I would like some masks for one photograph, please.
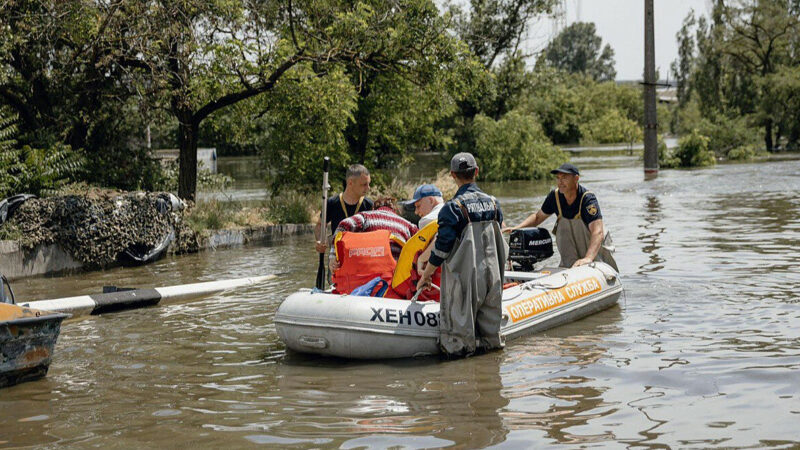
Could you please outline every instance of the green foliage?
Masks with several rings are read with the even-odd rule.
[[[62,144],[56,144],[47,149],[35,149],[26,145],[21,148],[15,148],[17,143],[14,137],[17,131],[15,117],[0,109],[0,198],[17,193],[31,193],[37,195],[46,195],[63,186],[76,177],[82,170],[85,164],[85,159],[81,154]]]
[[[616,76],[614,65],[614,50],[607,44],[602,48],[602,39],[597,35],[594,23],[575,22],[563,29],[546,47],[537,61],[537,65],[546,66],[573,73],[583,74],[595,80],[613,80]]]
[[[540,16],[551,13],[558,0],[470,0],[470,11],[465,11],[456,6],[450,6],[455,19],[456,31],[463,41],[467,43],[473,54],[480,60],[484,67],[488,69],[492,68],[498,57],[517,47],[519,42],[534,19]]]
[[[592,82],[586,78],[550,69],[537,69],[533,74],[531,86],[529,92],[522,109],[538,118],[546,135],[556,144],[573,143],[579,142],[581,137],[580,126],[591,118],[591,109],[586,97],[584,85]]]
[[[733,148],[727,152],[727,159],[732,160],[745,161],[750,160],[756,157],[758,153],[758,146],[754,144],[750,144]]]
[[[474,124],[476,143],[475,154],[481,169],[481,178],[485,180],[500,181],[522,179],[541,179],[548,175],[551,168],[564,162],[568,159],[565,154],[551,144],[535,117],[513,110],[498,121],[482,115],[476,116]]]
[[[641,126],[637,123],[623,116],[618,109],[609,109],[605,113],[580,127],[581,133],[583,137],[582,142],[589,143],[617,143],[621,142],[632,143],[641,141],[643,138],[643,132]]]
[[[662,168],[676,168],[680,166],[680,161],[678,157],[674,153],[670,148],[669,150],[661,135],[658,138],[658,146],[657,144],[659,166]]]
[[[687,17],[681,30],[677,35],[679,44],[679,60],[671,67],[679,83],[678,95],[681,108],[694,108],[691,103],[696,100],[700,116],[709,118],[714,125],[726,126],[720,117],[733,118],[746,117],[751,126],[760,126],[763,140],[768,150],[772,150],[785,136],[790,143],[800,137],[791,131],[798,117],[791,117],[797,110],[788,92],[795,90],[792,86],[798,74],[792,70],[800,64],[797,53],[797,46],[800,41],[800,20],[792,3],[779,0],[734,0],[729,2],[715,2],[709,21],[702,17],[695,20],[693,13]],[[730,146],[717,147],[716,151],[723,154],[742,143],[738,142]],[[696,122],[688,127],[698,126]]]
[[[15,136],[17,129],[14,116],[8,113],[4,108],[0,108],[0,198],[3,198],[12,193],[15,188],[17,181],[12,174],[20,169],[20,162],[18,157],[18,153],[15,149],[16,143]]]
[[[325,77],[314,77],[310,67],[300,66],[294,69],[299,72],[297,79],[286,79],[278,82],[270,96],[261,98],[253,103],[254,111],[262,110],[266,113],[253,124],[263,129],[258,146],[270,171],[269,181],[273,190],[277,192],[286,187],[293,189],[318,188],[322,178],[322,158],[327,155],[331,158],[332,174],[331,185],[338,185],[337,181],[343,181],[346,168],[352,161],[344,135],[345,126],[353,119],[351,111],[355,108],[355,91],[342,69],[337,69]]]
[[[207,230],[220,230],[226,228],[228,224],[233,223],[233,218],[235,209],[239,209],[241,205],[231,202],[223,202],[214,199],[198,203],[186,214],[186,221],[190,228],[196,232],[201,233]]]
[[[312,196],[292,192],[277,196],[270,197],[266,204],[268,211],[267,217],[274,223],[290,223],[297,224],[310,223],[312,214],[310,210],[310,205],[312,205]]]
[[[779,140],[781,136],[786,136],[788,148],[797,148],[800,140],[800,60],[797,65],[791,67],[785,66],[779,67],[775,73],[762,78],[759,84],[763,93],[760,109],[762,118],[771,118],[777,127]]]
[[[673,156],[678,159],[680,167],[699,167],[715,165],[716,161],[713,153],[708,147],[710,139],[702,135],[696,129],[690,134],[680,139],[678,147]]]
[[[152,190],[156,191],[177,192],[179,170],[177,160],[171,160],[159,165],[152,177],[153,181]],[[199,190],[206,192],[223,192],[229,188],[234,180],[228,175],[217,173],[213,173],[208,169],[202,168],[198,170],[198,179],[197,181]]]

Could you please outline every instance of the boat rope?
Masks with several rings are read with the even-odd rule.
[[[411,299],[411,302],[417,302],[417,300],[419,296],[424,289],[421,289],[417,290]],[[432,283],[431,282],[431,287],[441,292],[441,291],[440,287]]]
[[[514,299],[519,296],[525,291],[530,291],[534,289],[538,289],[551,290],[559,289],[565,287],[568,283],[568,277],[566,273],[560,273],[561,277],[563,278],[563,282],[557,285],[553,285],[544,283],[538,279],[531,280],[523,284],[519,285],[519,290],[516,295],[513,296],[507,299],[509,300]]]

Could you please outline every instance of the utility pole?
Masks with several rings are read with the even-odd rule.
[[[644,59],[644,113],[645,117],[644,142],[644,170],[646,178],[657,176],[659,167],[658,160],[657,137],[657,122],[655,90],[657,81],[655,77],[654,23],[654,13],[653,0],[644,0],[645,6],[645,40]]]

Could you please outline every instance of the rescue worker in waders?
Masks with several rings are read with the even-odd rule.
[[[452,158],[450,166],[451,175],[459,187],[453,199],[445,203],[438,217],[438,231],[434,249],[417,285],[418,290],[428,286],[435,269],[442,265],[439,345],[442,352],[449,355],[470,355],[478,348],[489,349],[502,348],[504,344],[500,333],[502,292],[504,269],[508,249],[501,233],[503,218],[500,206],[495,198],[481,191],[475,183],[479,171],[474,157],[469,153],[459,153]]]
[[[548,194],[539,211],[529,216],[517,226],[504,228],[505,233],[516,229],[537,226],[553,214],[558,214],[554,231],[557,247],[561,256],[560,267],[575,267],[598,261],[605,262],[618,271],[613,255],[610,236],[605,230],[599,205],[596,196],[579,183],[580,173],[576,166],[566,163],[550,172],[557,177],[557,187]]]

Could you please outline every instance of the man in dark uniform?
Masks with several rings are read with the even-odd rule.
[[[341,221],[346,218],[363,211],[369,211],[373,209],[373,201],[365,197],[369,191],[371,179],[369,172],[363,165],[357,164],[349,167],[346,173],[346,184],[343,192],[328,199],[327,203],[326,216],[327,221],[331,224],[331,234],[335,231]],[[315,229],[316,243],[315,247],[318,253],[324,253],[329,245],[327,236],[323,239],[321,232],[321,224],[317,223]]]
[[[438,216],[438,231],[435,247],[417,285],[418,291],[430,285],[432,275],[438,266],[443,266],[442,273],[439,346],[445,354],[463,355],[473,353],[478,346],[485,349],[502,348],[503,342],[500,332],[503,276],[508,247],[502,237],[501,228],[503,216],[500,206],[495,198],[482,192],[475,183],[478,172],[477,163],[471,153],[459,153],[452,158],[450,167],[451,175],[459,187],[453,199],[445,203]]]
[[[616,264],[608,248],[603,246],[606,236],[600,208],[596,196],[579,183],[580,173],[576,166],[566,163],[551,171],[557,177],[557,188],[550,192],[537,212],[532,214],[516,227],[503,228],[504,233],[517,229],[537,226],[553,214],[558,214],[555,232],[557,245],[561,258],[560,267],[573,267],[587,264],[593,261],[604,261],[616,269]]]

